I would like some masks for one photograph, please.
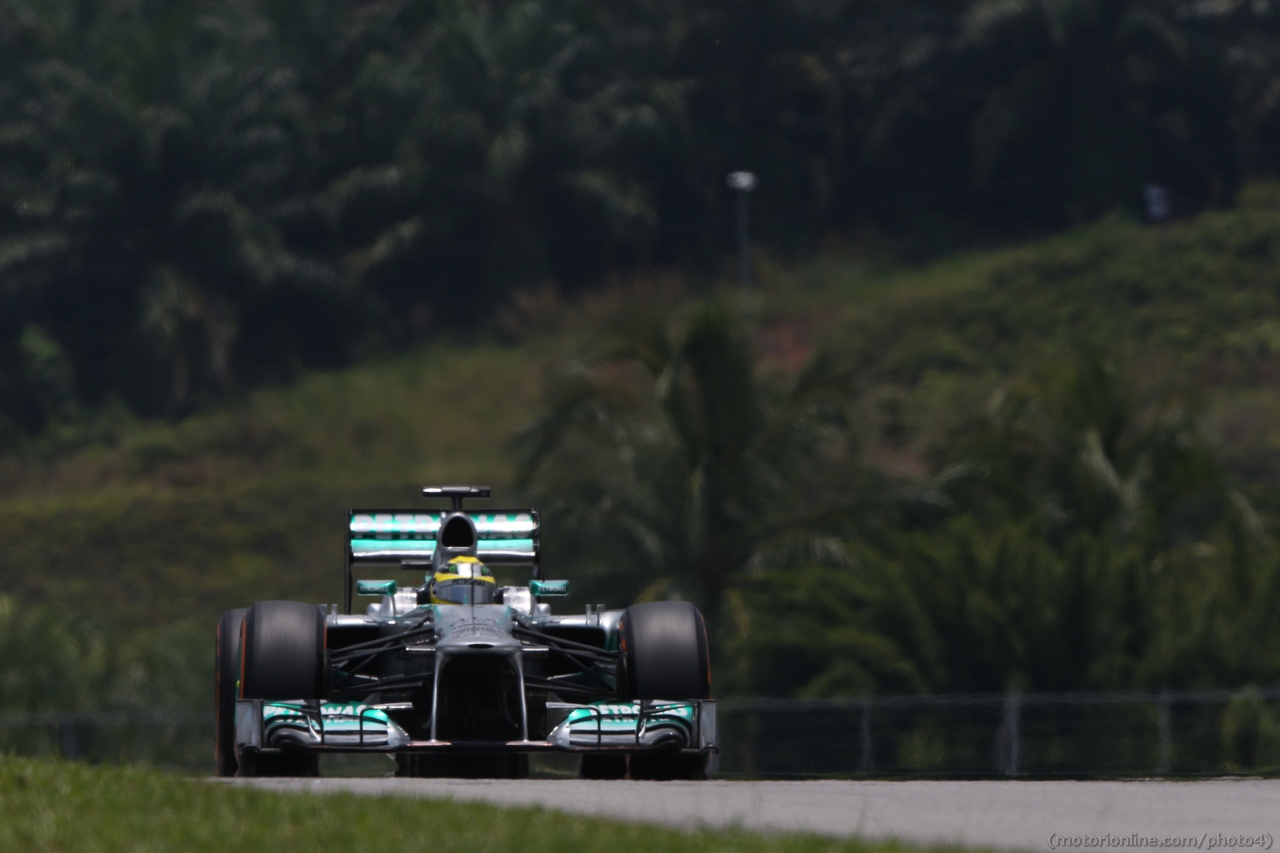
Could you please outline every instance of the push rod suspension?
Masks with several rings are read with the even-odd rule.
[[[567,653],[572,652],[605,660],[615,660],[618,653],[605,650],[598,647],[569,640],[545,633],[523,626],[519,626],[512,632],[518,636],[523,636]]]
[[[366,682],[340,690],[331,690],[331,696],[364,694],[386,689],[400,689],[424,684],[434,677],[434,670],[420,675],[406,676],[400,676]]]
[[[553,681],[553,680],[526,676],[525,683],[528,688],[547,690],[563,695],[571,695],[585,697],[612,696],[612,691],[604,691],[596,690],[569,683]]]
[[[566,654],[566,658],[585,675],[589,678],[595,681],[610,691],[614,689],[601,676],[594,672],[587,666],[571,655]]]
[[[337,682],[332,685],[331,690],[338,687],[354,677],[366,666],[375,660],[382,652],[378,651],[370,654],[353,667],[346,671],[342,677]]]
[[[434,626],[416,627],[408,631],[388,637],[382,637],[344,647],[331,652],[331,658],[337,660],[355,656],[372,651],[382,652],[391,650],[406,645],[405,640],[411,638],[434,632]]]

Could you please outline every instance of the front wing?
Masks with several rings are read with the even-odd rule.
[[[544,740],[493,742],[453,742],[438,740],[415,740],[380,708],[363,704],[238,700],[236,715],[237,751],[285,750],[311,752],[384,752],[497,751],[531,752],[548,751],[590,753],[671,750],[719,753],[715,700],[678,701],[648,700],[639,702],[547,703],[548,710],[565,713]]]

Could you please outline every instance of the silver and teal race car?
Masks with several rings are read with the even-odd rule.
[[[463,510],[463,499],[489,497],[488,487],[452,486],[423,489],[425,497],[451,500],[451,510],[350,510],[342,607],[269,600],[224,613],[218,624],[216,649],[216,762],[218,775],[315,775],[323,753],[381,752],[394,756],[398,775],[517,778],[527,775],[530,753],[555,752],[581,755],[580,773],[585,778],[702,779],[715,769],[718,747],[705,624],[698,610],[686,602],[652,602],[617,610],[588,606],[582,615],[553,615],[545,599],[568,594],[568,581],[543,579],[539,558],[539,519],[536,510]],[[413,581],[355,579],[367,565],[399,566]],[[498,585],[490,566],[527,567],[528,585]],[[352,593],[377,598],[361,615],[352,612]]]

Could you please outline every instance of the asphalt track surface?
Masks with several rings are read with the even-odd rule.
[[[819,835],[1028,850],[1116,848],[1122,838],[1131,846],[1136,833],[1157,849],[1272,849],[1271,839],[1280,833],[1280,780],[1241,779],[1198,781],[763,781],[657,782],[553,780],[510,781],[376,778],[321,778],[317,779],[234,779],[227,782],[278,791],[322,793],[345,791],[361,794],[478,801],[513,806],[538,806],[572,813],[685,828],[735,828],[752,831],[813,833]]]

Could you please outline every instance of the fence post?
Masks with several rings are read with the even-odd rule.
[[[1166,775],[1172,772],[1172,740],[1171,703],[1168,690],[1161,691],[1157,706],[1157,712],[1159,736],[1159,754],[1156,775]]]
[[[742,765],[745,772],[753,775],[758,773],[758,764],[757,745],[760,739],[760,726],[759,715],[753,711],[745,715],[744,724],[745,736],[743,740],[744,747],[743,751]],[[723,726],[719,731],[724,731]]]
[[[861,702],[860,756],[858,772],[864,775],[870,775],[874,769],[873,747],[871,725],[872,700],[870,696],[864,695]]]
[[[997,733],[996,752],[996,766],[999,773],[1011,777],[1017,777],[1020,758],[1020,711],[1021,699],[1020,694],[1015,688],[1006,693],[1003,703],[1001,722]]]
[[[58,720],[58,724],[61,756],[69,761],[77,758],[76,722],[75,718],[69,715],[63,715]]]

